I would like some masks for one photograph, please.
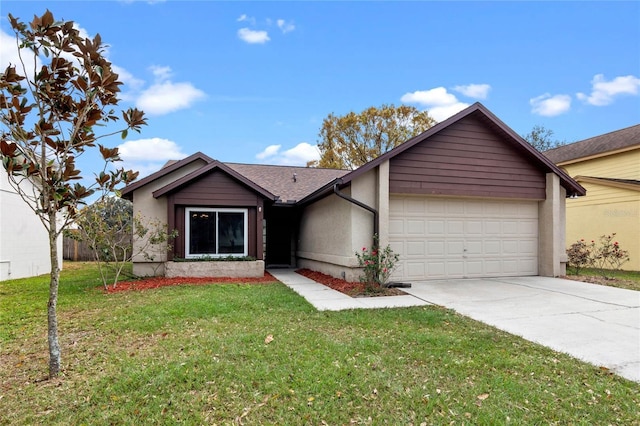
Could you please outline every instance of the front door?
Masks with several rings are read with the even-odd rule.
[[[294,208],[288,207],[271,207],[266,217],[265,248],[265,262],[267,267],[288,267],[295,266],[295,254],[294,239],[296,234],[297,220],[297,216]]]

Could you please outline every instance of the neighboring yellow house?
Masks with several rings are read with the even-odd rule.
[[[629,251],[630,260],[622,269],[640,271],[640,124],[630,127],[553,149],[543,153],[553,162],[564,170],[587,190],[587,196],[566,200],[566,240],[568,245],[580,239],[597,241],[601,235],[616,233],[616,238],[622,249]]]

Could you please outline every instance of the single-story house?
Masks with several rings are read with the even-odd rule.
[[[11,279],[24,278],[50,273],[51,269],[49,241],[48,233],[37,216],[9,183],[7,173],[4,167],[0,166],[0,281]],[[58,243],[59,264],[62,268],[62,236],[59,236]],[[26,180],[21,183],[21,188],[29,191],[30,182]]]
[[[616,233],[615,239],[619,242],[621,249],[629,251],[630,261],[623,265],[623,269],[640,271],[640,124],[590,138],[550,150],[543,153],[554,163],[587,189],[588,196],[567,200],[567,216],[566,237],[568,245],[581,239],[598,241],[600,236]]]
[[[565,273],[565,201],[567,196],[585,196],[585,189],[532,147],[479,102],[353,171],[263,165],[223,163],[200,153],[170,164],[124,189],[121,195],[133,201],[135,213],[164,221],[179,233],[169,253],[159,253],[153,263],[141,258],[134,259],[134,272],[140,274],[159,273],[176,258],[251,256],[269,266],[303,267],[355,281],[360,273],[355,253],[372,244],[373,235],[378,234],[381,247],[388,245],[401,257],[392,279],[407,280],[536,275],[557,276]]]

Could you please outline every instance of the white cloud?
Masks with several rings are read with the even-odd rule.
[[[246,27],[238,30],[237,34],[239,38],[247,43],[252,44],[263,44],[270,40],[267,31],[257,30],[252,30]]]
[[[264,149],[265,150],[260,153],[256,155],[256,158],[262,160],[269,157],[276,155],[281,147],[281,145],[271,145]]]
[[[429,106],[444,106],[453,104],[457,102],[455,95],[448,93],[446,88],[442,87],[438,87],[433,89],[420,91],[416,91],[412,93],[407,93],[401,97],[401,102],[412,103],[416,103]]]
[[[239,17],[238,17],[236,21],[239,22],[248,22],[254,25],[256,24],[255,18],[249,16],[245,14],[243,14]]]
[[[160,66],[154,65],[149,68],[156,79],[156,82],[161,82],[169,80],[172,76],[172,71],[170,67],[168,66]]]
[[[269,164],[297,166],[305,166],[309,161],[320,160],[320,153],[316,145],[312,145],[306,142],[302,142],[292,148],[282,152],[280,152],[281,145],[270,145],[262,152],[256,155],[256,158],[260,160],[266,160]]]
[[[172,74],[170,67],[162,66],[154,66],[150,68],[156,78],[156,82],[148,88],[142,91],[136,101],[136,106],[149,114],[161,115],[190,107],[193,103],[206,97],[204,92],[196,88],[190,82],[181,82],[175,83],[169,80]]]
[[[440,122],[448,118],[469,106],[469,104],[461,102],[457,99],[455,95],[448,93],[446,88],[442,87],[438,87],[432,89],[407,93],[401,97],[401,101],[407,103],[412,103],[421,105],[425,107],[431,117]]]
[[[281,30],[283,34],[285,34],[294,30],[295,30],[295,25],[291,22],[287,23],[284,19],[278,19],[277,21],[277,25],[280,30]]]
[[[439,122],[443,121],[461,111],[468,107],[471,104],[460,102],[455,103],[450,105],[438,106],[432,107],[427,109],[430,116]]]
[[[617,77],[610,81],[606,81],[603,74],[596,74],[592,80],[592,91],[590,95],[582,93],[577,93],[577,98],[589,104],[596,106],[605,106],[613,103],[615,97],[621,95],[638,95],[640,87],[640,78],[630,75]]]
[[[491,86],[487,84],[470,84],[468,85],[461,85],[453,87],[453,90],[457,91],[465,96],[477,99],[486,99],[491,88]]]
[[[178,160],[187,157],[176,143],[168,139],[156,138],[144,139],[126,141],[118,146],[119,152],[122,159],[124,168],[140,172],[140,177],[145,176],[158,170],[169,160]]]
[[[16,70],[18,74],[22,75],[24,74],[18,53],[18,51],[15,36],[0,30],[0,72],[4,72],[7,66],[12,65],[16,66]],[[21,49],[22,55],[27,72],[34,70],[34,66],[40,67],[40,62],[36,57],[34,62],[34,58],[32,53],[26,49]]]
[[[543,95],[530,99],[530,104],[532,107],[532,113],[543,116],[550,117],[560,115],[569,111],[571,106],[571,97],[568,95],[552,95],[548,93],[543,94]]]

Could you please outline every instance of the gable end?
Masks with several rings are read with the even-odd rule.
[[[409,194],[440,195],[532,199],[545,199],[546,186],[545,173],[531,163],[518,147],[501,133],[497,132],[476,116],[471,114],[450,125],[396,156],[390,159],[390,193]]]

